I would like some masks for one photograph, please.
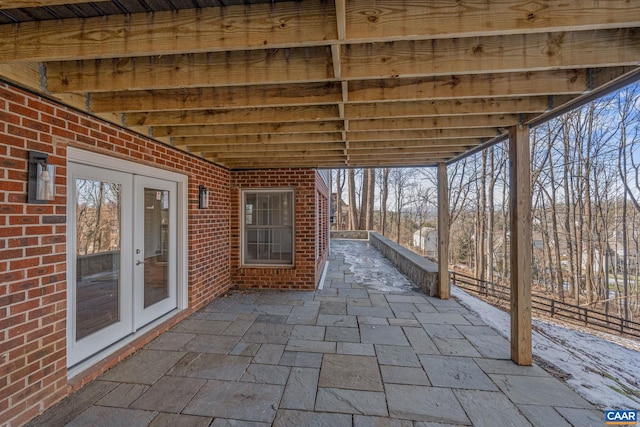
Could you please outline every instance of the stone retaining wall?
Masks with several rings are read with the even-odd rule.
[[[330,237],[334,239],[350,239],[365,240],[369,240],[369,231],[363,230],[332,230],[330,233]]]

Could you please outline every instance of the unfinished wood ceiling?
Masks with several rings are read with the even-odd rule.
[[[588,93],[597,93],[614,82],[637,74],[640,57],[640,0],[380,0],[279,1],[215,0],[124,0],[83,2],[78,0],[0,0],[0,76],[233,169],[296,167],[405,166],[432,165],[455,158],[486,143],[518,123],[528,123]]]

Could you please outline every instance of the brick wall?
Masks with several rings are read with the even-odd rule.
[[[231,172],[231,283],[240,288],[314,290],[321,270],[326,258],[326,243],[324,254],[318,256],[316,252],[317,232],[317,222],[320,217],[327,217],[324,221],[325,226],[329,216],[326,210],[322,213],[317,212],[318,188],[327,197],[328,191],[315,170],[303,169],[285,169],[281,170],[249,171]],[[293,188],[295,193],[295,267],[242,267],[241,262],[241,227],[240,223],[241,189],[265,189],[267,188]]]
[[[197,309],[228,289],[230,282],[229,255],[230,173],[226,170],[108,123],[0,82],[0,382],[0,421],[11,426],[21,425],[66,395],[69,389],[66,374],[66,225],[66,150],[69,145],[189,175],[188,200],[188,296],[190,310]],[[49,162],[56,165],[56,201],[43,205],[27,204],[27,160],[29,149],[49,153]],[[198,210],[198,185],[205,185],[211,192],[210,209]]]

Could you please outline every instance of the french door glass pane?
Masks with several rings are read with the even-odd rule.
[[[170,200],[169,191],[145,188],[144,193],[144,307],[146,308],[169,297],[169,267],[168,263],[169,249]]]
[[[76,179],[76,340],[83,338],[119,321],[121,316],[120,303],[121,284],[120,279],[121,229],[121,185],[103,181],[87,179]]]

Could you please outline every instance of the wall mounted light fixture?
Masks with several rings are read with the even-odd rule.
[[[206,187],[201,185],[200,187],[199,185],[199,209],[207,209],[209,206],[209,191]]]
[[[55,199],[55,165],[48,164],[48,154],[34,151],[29,151],[28,176],[28,203],[44,203]]]

